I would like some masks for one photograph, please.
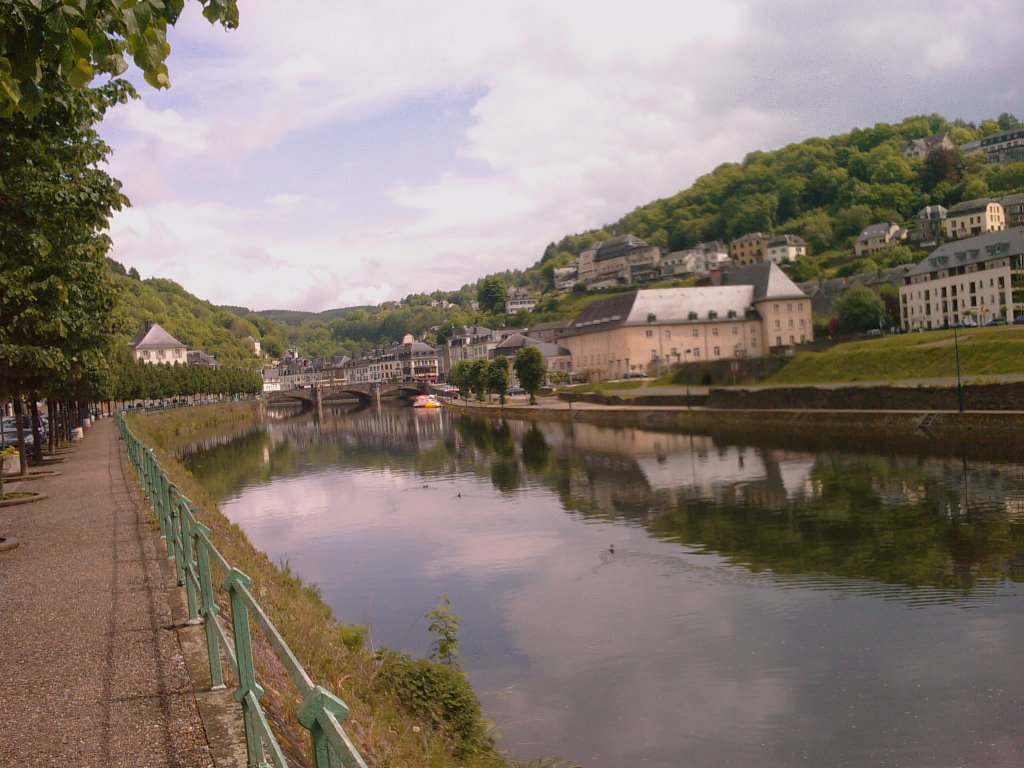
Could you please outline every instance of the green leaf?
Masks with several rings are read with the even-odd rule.
[[[94,70],[87,59],[81,58],[75,61],[73,66],[67,71],[66,76],[68,82],[75,87],[84,87],[90,83],[94,76]]]

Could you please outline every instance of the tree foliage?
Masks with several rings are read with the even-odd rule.
[[[167,27],[175,25],[184,6],[183,0],[29,0],[1,0],[0,11],[0,116],[34,116],[42,109],[46,94],[56,92],[66,86],[85,89],[99,75],[119,76],[128,69],[126,56],[133,60],[151,86],[164,89],[170,85],[166,63],[171,50],[167,40]],[[235,0],[199,0],[206,18],[231,30],[238,25],[238,12]]]
[[[865,286],[856,286],[846,291],[836,303],[836,308],[840,331],[848,333],[856,333],[879,327],[884,323],[886,307],[883,301],[878,294]]]
[[[107,108],[123,99],[125,91],[115,83],[92,91],[74,89],[58,80],[49,82],[33,121],[19,113],[0,119],[0,259],[0,392],[6,395],[35,393],[56,397],[73,393],[88,400],[89,385],[97,383],[106,367],[118,327],[115,313],[116,295],[105,258],[110,243],[105,231],[110,215],[126,203],[119,183],[100,168],[110,151],[93,128]]]
[[[545,359],[538,348],[531,346],[524,346],[518,350],[515,356],[513,366],[517,378],[521,386],[526,390],[530,397],[530,403],[535,405],[536,399],[535,394],[544,382],[547,370]]]
[[[482,282],[478,290],[477,297],[481,310],[487,312],[493,312],[503,310],[508,298],[508,292],[504,283],[495,276],[488,276]]]

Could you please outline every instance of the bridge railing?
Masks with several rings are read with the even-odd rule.
[[[260,704],[264,691],[257,678],[252,646],[251,624],[257,625],[303,697],[297,713],[299,722],[310,734],[316,768],[367,768],[365,763],[341,725],[349,712],[343,701],[324,687],[315,684],[249,590],[250,578],[229,563],[211,540],[210,529],[198,520],[191,501],[174,485],[149,448],[132,433],[120,411],[115,414],[115,421],[146,498],[158,519],[168,558],[174,560],[177,585],[185,588],[189,623],[205,626],[212,689],[225,689],[222,654],[238,684],[234,697],[241,704],[250,768],[288,768],[288,762]],[[230,611],[231,633],[224,625],[216,599],[215,571],[222,575],[219,583],[226,596]]]

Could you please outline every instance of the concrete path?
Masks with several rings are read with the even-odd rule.
[[[6,486],[5,490],[33,490],[49,497],[34,504],[0,508],[0,536],[19,539],[18,548],[0,552],[0,766],[164,767],[214,765],[172,618],[159,560],[147,517],[125,477],[128,468],[111,420],[100,420],[53,468],[59,475]]]

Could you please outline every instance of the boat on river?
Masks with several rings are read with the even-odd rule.
[[[433,409],[442,407],[441,401],[434,395],[421,394],[416,397],[413,403],[413,407],[416,408]]]

